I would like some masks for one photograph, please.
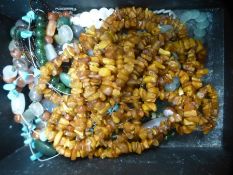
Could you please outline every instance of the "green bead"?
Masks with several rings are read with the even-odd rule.
[[[59,83],[55,86],[59,91],[63,92],[65,89],[65,85],[63,83]]]
[[[45,18],[43,14],[39,14],[38,16],[37,14],[36,21],[37,22],[45,21]]]
[[[47,60],[45,59],[39,59],[39,62],[40,66],[44,66],[47,62]]]
[[[45,28],[46,24],[44,21],[38,21],[36,24],[37,27],[40,28]]]
[[[50,83],[53,85],[55,85],[59,83],[59,77],[57,76],[55,76],[51,78]]]
[[[70,87],[70,81],[71,83],[70,76],[66,73],[60,73],[60,75],[59,76],[61,81],[65,86]]]
[[[45,29],[41,27],[37,27],[35,33],[36,37],[40,38],[44,38],[45,34]]]
[[[40,152],[44,155],[49,156],[53,156],[57,154],[56,150],[53,148],[51,144],[47,142],[43,142],[39,140],[35,140],[34,143],[35,149],[39,152]]]
[[[57,21],[57,28],[59,28],[63,25],[70,25],[70,21],[69,18],[65,17],[60,17]]]
[[[38,38],[38,40],[37,38],[35,42],[36,46],[36,47],[40,48],[44,47],[45,44],[44,39],[42,39]]]
[[[71,93],[71,89],[70,88],[66,88],[63,92],[67,94],[70,94]]]
[[[40,47],[36,48],[35,52],[36,56],[40,58],[45,56],[45,50],[42,48],[38,48]]]

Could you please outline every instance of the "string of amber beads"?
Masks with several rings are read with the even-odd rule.
[[[46,131],[47,139],[52,142],[58,153],[74,160],[78,157],[90,157],[112,158],[127,153],[134,152],[141,154],[143,150],[148,149],[152,146],[157,146],[171,129],[176,129],[179,134],[188,134],[200,127],[204,133],[208,133],[215,125],[218,112],[218,98],[215,90],[210,84],[204,85],[201,79],[208,72],[202,62],[206,56],[206,51],[201,42],[188,38],[185,26],[178,21],[164,16],[160,16],[147,9],[137,8],[124,8],[115,11],[112,15],[105,20],[103,26],[98,31],[94,28],[87,29],[79,38],[80,43],[73,48],[68,47],[61,56],[41,67],[41,74],[38,89],[47,98],[58,104],[48,120]],[[72,60],[72,64],[68,72],[71,78],[71,95],[58,96],[51,90],[46,88],[51,76],[59,74],[62,62]],[[170,102],[173,114],[160,123],[159,127],[149,128],[143,127],[142,118],[157,110],[157,100]],[[166,91],[164,86],[172,81],[174,77],[179,77],[180,87],[173,91]],[[174,28],[173,32],[161,33],[158,27],[159,24],[171,24]],[[110,113],[107,110],[115,105],[119,104],[119,109]],[[95,51],[93,56],[86,55],[89,49]],[[173,56],[174,52],[178,55],[178,59]],[[121,31],[127,29],[127,34]]]

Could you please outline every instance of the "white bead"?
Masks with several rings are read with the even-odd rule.
[[[35,87],[34,87],[30,90],[29,95],[29,99],[30,97],[31,101],[36,102],[40,101],[42,99],[42,95],[37,92]]]
[[[170,109],[165,109],[163,112],[164,116],[168,117],[169,116],[173,115],[175,113]]]
[[[28,110],[24,110],[26,111],[22,114],[24,118],[27,122],[28,123],[30,123],[33,119],[34,121],[35,116],[30,109],[26,109]],[[26,124],[24,120],[23,123],[25,123]]]
[[[99,11],[96,9],[92,9],[89,13],[90,16],[92,20],[96,21],[100,19]]]
[[[44,47],[46,54],[46,58],[50,61],[56,58],[57,56],[57,54],[54,47],[53,46],[53,45],[48,43],[48,45],[47,43]]]
[[[62,25],[58,30],[58,36],[61,41],[63,44],[69,42],[73,39],[73,32],[71,28],[67,25]]]
[[[100,18],[104,20],[109,16],[107,16],[108,12],[108,9],[104,7],[100,9],[99,12]]]
[[[31,103],[33,104],[29,105],[29,108],[35,116],[39,117],[40,116],[43,114],[44,110],[43,106],[38,102],[34,102],[36,103]]]
[[[23,114],[23,113],[25,109],[25,97],[23,93],[19,93],[19,95],[15,98],[12,100],[11,101],[11,108],[13,113],[16,114]]]
[[[166,117],[159,117],[161,118],[156,118],[149,121],[143,124],[143,127],[146,128],[151,128],[158,127],[162,121],[164,121],[168,118]]]
[[[11,79],[16,77],[17,75],[17,71],[12,65],[8,65],[4,67],[3,70],[3,78],[6,79]]]

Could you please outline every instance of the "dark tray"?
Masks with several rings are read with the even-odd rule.
[[[93,8],[107,7],[138,6],[147,7],[154,10],[164,8],[173,9],[178,13],[186,9],[199,9],[209,12],[213,18],[213,23],[209,28],[205,43],[208,49],[208,56],[206,64],[210,71],[210,75],[204,80],[213,84],[217,89],[219,94],[220,108],[218,124],[214,130],[207,135],[197,132],[183,136],[174,136],[168,140],[163,142],[160,148],[155,148],[138,155],[134,154],[126,155],[116,159],[96,159],[91,160],[85,159],[73,162],[60,156],[50,161],[44,162],[31,162],[29,158],[30,153],[27,147],[21,147],[23,142],[19,135],[21,125],[14,124],[10,107],[10,103],[6,97],[6,93],[0,88],[0,113],[1,117],[0,122],[0,138],[1,142],[0,147],[0,174],[52,174],[50,173],[62,174],[144,174],[230,174],[231,170],[232,146],[232,102],[233,96],[230,89],[233,87],[233,77],[232,66],[233,66],[231,45],[232,37],[232,25],[227,5],[221,1],[205,0],[189,0],[191,1],[179,0],[173,1],[169,0],[147,1],[140,0],[130,1],[116,0],[112,1],[102,0],[91,1],[85,0],[50,0],[49,6],[52,10],[56,7],[74,7],[79,11],[87,10]],[[24,14],[29,10],[29,6],[26,0],[11,1],[5,0],[1,0],[0,5],[0,36],[1,40],[0,45],[0,70],[6,65],[11,63],[11,58],[8,52],[8,44],[10,40],[9,31],[15,20]],[[4,84],[1,79],[1,87]]]

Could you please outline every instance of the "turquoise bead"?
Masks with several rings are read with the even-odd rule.
[[[36,46],[40,48],[42,48],[45,44],[44,39],[38,38],[37,38],[35,42]]]
[[[71,89],[70,88],[66,88],[63,92],[67,94],[70,94],[71,93]]]
[[[57,21],[57,28],[59,28],[63,25],[70,25],[70,21],[69,18],[65,17],[60,17]]]
[[[66,73],[60,73],[59,77],[60,77],[61,82],[63,83],[68,87],[70,87],[70,81],[71,83],[70,76]]]
[[[32,22],[31,21],[31,18],[28,16],[26,15],[22,17],[22,20],[28,23]]]
[[[44,38],[45,34],[45,29],[41,27],[37,27],[35,33],[36,37],[40,38]]]
[[[43,142],[39,140],[35,140],[34,143],[35,149],[44,155],[49,156],[53,156],[57,154],[56,150],[52,147],[52,145],[47,142]]]
[[[20,36],[25,39],[26,38],[28,38],[32,36],[33,32],[28,30],[23,30],[22,32],[21,30]]]
[[[31,161],[34,161],[42,157],[43,155],[43,154],[39,152],[37,153],[36,153],[30,156]]]
[[[31,20],[35,20],[36,16],[34,12],[32,10],[28,12],[27,15]]]
[[[16,85],[12,83],[13,84],[5,84],[3,87],[4,90],[10,91],[15,89],[16,87]]]
[[[65,85],[61,83],[59,83],[56,85],[55,86],[58,90],[63,92],[65,89]]]
[[[55,85],[59,83],[59,77],[57,76],[55,76],[51,78],[50,83],[53,85]]]

